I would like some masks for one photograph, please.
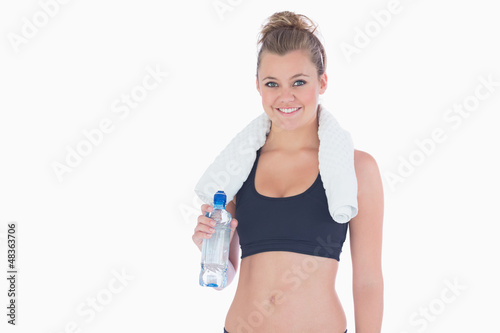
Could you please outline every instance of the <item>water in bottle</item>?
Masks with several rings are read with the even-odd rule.
[[[230,213],[225,210],[226,198],[224,191],[218,191],[214,196],[214,204],[212,212],[207,212],[205,215],[216,221],[215,231],[209,239],[203,239],[201,262],[201,270],[199,278],[199,282],[201,286],[224,288],[226,286],[228,261],[231,229],[230,224],[232,217]]]

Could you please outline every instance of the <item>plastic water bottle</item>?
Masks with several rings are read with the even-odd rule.
[[[201,270],[199,278],[199,282],[201,286],[225,288],[227,280],[227,272],[230,240],[230,223],[232,219],[231,214],[225,210],[226,198],[224,191],[218,191],[214,196],[214,202],[213,211],[204,215],[216,221],[215,231],[209,239],[203,239],[201,262]]]

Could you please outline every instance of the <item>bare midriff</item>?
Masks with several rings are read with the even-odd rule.
[[[343,333],[346,328],[346,317],[335,289],[335,280],[338,268],[338,261],[334,259],[283,251],[270,251],[247,256],[241,260],[239,280],[235,296],[226,317],[225,328],[230,333],[314,333]]]

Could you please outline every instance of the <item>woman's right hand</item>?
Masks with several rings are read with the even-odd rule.
[[[201,209],[202,215],[199,215],[197,220],[198,222],[194,230],[194,235],[193,233],[192,239],[196,246],[202,251],[203,239],[209,239],[215,231],[215,228],[212,228],[217,224],[214,220],[204,215],[208,212],[213,212],[213,206],[206,204],[202,204]],[[230,238],[230,243],[239,222],[236,219],[232,218],[230,225],[231,229]]]

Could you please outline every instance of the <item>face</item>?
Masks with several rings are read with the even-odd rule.
[[[272,127],[277,126],[285,130],[293,130],[301,127],[316,121],[316,113],[319,102],[319,94],[323,94],[327,87],[327,78],[326,73],[322,75],[318,78],[316,67],[309,58],[308,52],[302,50],[295,50],[283,56],[264,52],[262,56],[256,84],[259,92],[262,98],[262,104],[266,113],[272,121]]]

